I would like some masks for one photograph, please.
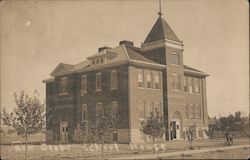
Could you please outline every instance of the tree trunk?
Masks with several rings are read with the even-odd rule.
[[[155,137],[153,137],[153,153],[155,153]]]
[[[28,160],[28,146],[27,141],[28,137],[27,139],[27,132],[25,135],[25,160]]]
[[[102,149],[101,153],[102,151],[102,155],[101,159],[104,160],[104,140],[102,140]]]

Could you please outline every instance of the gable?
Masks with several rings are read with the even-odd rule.
[[[61,63],[49,74],[52,76],[56,76],[68,74],[73,72],[73,66],[71,65],[69,65]]]

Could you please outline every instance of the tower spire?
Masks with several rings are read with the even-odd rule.
[[[161,17],[163,15],[161,11],[161,0],[159,0],[159,10],[158,15]]]

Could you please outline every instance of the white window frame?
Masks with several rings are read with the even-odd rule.
[[[146,88],[149,89],[153,89],[154,85],[153,87],[153,73],[151,71],[147,71],[146,74]],[[151,86],[149,88],[148,83],[150,83]],[[148,79],[148,75],[149,77],[151,79]],[[149,80],[150,80],[151,81],[149,81]]]
[[[189,111],[189,119],[195,119],[195,105],[194,104],[190,104]]]
[[[146,116],[145,109],[145,102],[143,101],[139,101],[138,104],[139,108],[139,112],[140,116],[139,114],[139,120],[142,120],[140,121],[145,120],[145,114]]]
[[[193,77],[188,77],[188,89],[189,93],[194,93],[194,82]],[[189,84],[189,82],[190,82],[190,83]]]
[[[96,90],[94,91],[99,92],[99,91],[102,91],[102,75],[101,72],[96,73]],[[100,76],[100,84],[98,83],[98,76]],[[99,86],[100,85],[100,86]]]
[[[137,83],[139,88],[144,88],[145,87],[144,78],[144,71],[143,70],[139,69],[137,73],[138,74],[137,79]],[[140,74],[142,79],[140,79],[140,76],[139,78]],[[139,85],[142,84],[142,86]]]
[[[184,108],[185,112],[185,118],[188,119],[189,119],[189,105],[186,103],[184,107],[186,108]]]
[[[181,78],[179,74],[172,74],[172,75],[171,79],[172,77],[171,87],[172,91],[181,91]]]
[[[188,77],[186,76],[184,76],[183,87],[184,85],[184,92],[187,93],[189,92],[188,79]]]
[[[62,77],[61,79],[60,77],[60,81],[59,88],[60,86],[59,95],[68,95],[68,88],[69,90],[68,85],[68,78],[66,77]],[[65,81],[64,84],[64,86],[62,86],[62,82]]]
[[[87,93],[87,85],[88,81],[87,83],[88,80],[87,75],[82,75],[81,78],[81,93],[82,95]]]
[[[180,63],[180,54],[175,52],[171,52],[170,64],[173,65],[178,65],[179,67]]]
[[[194,80],[194,93],[199,94],[200,92],[200,79],[198,78],[194,78],[193,82]]]
[[[195,107],[195,118],[197,119],[201,119],[201,112],[202,114],[201,109],[201,105],[200,104],[196,104]],[[199,113],[199,114],[198,115],[198,113]]]
[[[117,70],[112,70],[111,73],[111,90],[114,90],[118,88],[118,76],[117,72],[118,74]]]
[[[87,121],[88,117],[88,115],[87,117],[88,111],[87,104],[82,104],[81,113],[81,121]],[[86,112],[86,117],[85,115],[84,117],[84,112]],[[83,118],[85,117],[85,119]]]
[[[158,90],[162,89],[161,88],[161,73],[159,72],[155,72],[154,75],[154,88]],[[157,86],[156,79],[156,78],[158,75],[158,79],[159,83],[158,81],[159,88],[157,88],[156,84]]]

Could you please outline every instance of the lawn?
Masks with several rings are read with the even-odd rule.
[[[97,144],[93,144],[89,146],[86,145],[76,144],[52,145],[42,144],[44,145],[29,145],[29,159],[36,160],[40,159],[61,160],[72,159],[76,160],[83,159],[99,159],[101,155],[101,146]],[[106,144],[104,150],[105,148],[105,157],[115,157],[128,156],[134,154],[138,155],[139,154],[148,154],[152,153],[152,143],[142,143],[134,145],[124,144]],[[1,145],[1,159],[7,159],[18,160],[24,159],[24,146],[14,145],[16,146],[6,145]],[[166,142],[157,144],[158,152],[169,152],[180,151],[189,149],[189,143],[186,141],[170,141]],[[212,143],[208,140],[195,140],[193,143],[193,147],[196,149],[206,148],[213,147],[221,147],[225,146],[224,140],[214,140]],[[235,141],[234,145],[249,144],[247,139],[240,139]],[[184,158],[182,157],[170,157],[173,158]],[[206,158],[208,155],[204,153]],[[228,152],[226,151],[220,155]],[[188,154],[186,158],[190,157]],[[191,160],[193,158],[191,154]]]
[[[195,154],[189,154],[177,156],[170,157],[166,157],[166,159],[249,159],[250,157],[250,152],[249,148],[243,148],[239,149],[236,149],[223,151],[219,150],[215,152],[210,152]],[[164,159],[163,157],[162,160]]]

